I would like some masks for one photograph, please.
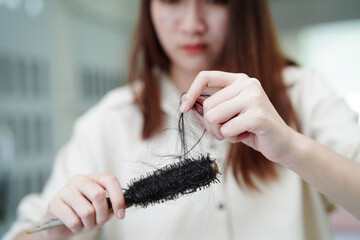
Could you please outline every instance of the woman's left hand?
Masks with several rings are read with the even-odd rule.
[[[263,89],[260,83],[257,79],[248,77],[246,74],[238,74],[215,71],[203,71],[198,74],[187,93],[182,98],[182,105],[179,111],[184,112],[189,111],[206,88],[222,88],[220,90],[203,101],[203,113],[206,130],[220,140],[225,139],[232,143],[242,142],[260,152],[268,159],[286,165],[293,154],[292,136],[296,132],[288,126],[279,115],[270,101]]]

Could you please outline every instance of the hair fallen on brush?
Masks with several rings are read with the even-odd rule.
[[[149,174],[146,177],[142,176],[138,179],[132,180],[129,185],[124,191],[125,202],[127,206],[133,206],[131,205],[145,207],[170,200],[173,200],[182,195],[192,193],[204,188],[209,187],[211,183],[219,182],[217,175],[219,172],[216,162],[210,158],[209,154],[206,156],[202,155],[197,159],[185,159],[177,163],[168,165]]]

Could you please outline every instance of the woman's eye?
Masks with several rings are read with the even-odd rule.
[[[160,0],[164,3],[170,4],[174,4],[180,1],[178,0]]]
[[[207,0],[208,3],[217,4],[227,4],[228,2],[228,0]]]

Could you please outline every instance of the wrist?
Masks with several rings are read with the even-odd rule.
[[[312,145],[310,139],[302,134],[292,129],[291,130],[289,136],[289,140],[287,145],[288,151],[288,152],[284,157],[283,162],[282,160],[282,165],[288,169],[297,171],[301,168],[301,164],[303,161],[312,150],[311,151]]]

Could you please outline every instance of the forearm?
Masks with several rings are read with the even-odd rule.
[[[290,162],[287,167],[296,173],[311,185],[334,201],[337,204],[341,206],[355,217],[360,220],[360,164],[353,161],[342,156],[323,145],[301,134],[294,133],[293,143],[296,147],[296,153],[293,161]]]

